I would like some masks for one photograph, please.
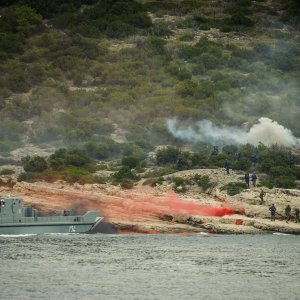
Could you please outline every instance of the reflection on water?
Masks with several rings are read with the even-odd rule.
[[[262,235],[258,236],[242,235],[203,236],[197,235],[184,236],[176,235],[98,235],[46,235],[24,236],[0,236],[1,264],[0,274],[1,286],[0,299],[183,299],[300,299],[300,257],[299,252],[300,236]]]

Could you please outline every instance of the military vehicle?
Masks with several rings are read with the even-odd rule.
[[[20,234],[33,234],[56,233],[85,233],[94,230],[99,223],[104,219],[95,211],[89,211],[83,215],[75,215],[70,211],[66,210],[56,215],[50,216],[39,216],[37,210],[32,207],[23,207],[23,199],[16,197],[0,197],[0,234],[11,234],[15,235]]]

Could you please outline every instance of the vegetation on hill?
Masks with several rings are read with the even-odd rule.
[[[181,146],[181,142],[176,139],[166,130],[165,119],[176,117],[180,120],[191,120],[210,119],[217,124],[240,125],[246,122],[251,125],[261,116],[269,117],[292,130],[296,136],[300,136],[299,72],[300,68],[299,25],[299,0],[251,1],[247,0],[215,1],[185,0],[168,1],[102,0],[51,1],[15,0],[1,1],[0,36],[0,152],[6,153],[27,143],[50,145],[58,148],[75,146],[86,154],[89,159],[110,159],[124,156],[124,174],[115,175],[117,179],[130,174],[129,170],[137,167],[144,158],[144,153],[153,150],[155,146],[162,144]],[[244,154],[237,160],[224,150],[219,156],[207,158],[203,153],[181,153],[178,149],[173,151],[173,160],[171,168],[180,169],[199,166],[221,166],[225,157],[230,158],[235,169],[248,170],[252,165],[244,146],[234,152]],[[270,176],[269,185],[282,186],[287,179],[277,175],[299,178],[293,166],[289,169],[279,160],[274,164],[265,159],[263,152],[256,150],[263,159],[259,168]],[[67,177],[83,168],[88,182],[93,180],[90,176],[90,163],[80,166],[70,164],[64,155],[72,155],[64,153],[47,162],[47,171],[63,172]],[[112,141],[111,136],[117,129],[122,129],[127,143],[119,144]],[[158,164],[163,166],[170,157],[162,153],[158,153]],[[263,150],[276,156],[274,148]],[[55,164],[61,168],[55,169]]]
[[[234,194],[247,187],[244,181],[244,173],[257,172],[264,175],[259,179],[261,186],[288,188],[296,188],[300,175],[299,159],[284,148],[274,146],[269,148],[261,145],[257,147],[246,145],[239,148],[233,145],[224,146],[220,153],[204,148],[196,152],[187,152],[171,146],[157,150],[152,160],[143,152],[129,144],[123,144],[124,148],[120,149],[117,144],[112,145],[111,153],[115,151],[114,162],[102,160],[101,164],[97,163],[99,156],[99,150],[105,145],[93,144],[89,143],[80,148],[76,147],[66,149],[64,148],[59,149],[47,159],[39,156],[27,157],[23,160],[25,173],[20,175],[19,180],[36,180],[41,179],[53,181],[61,179],[72,183],[77,182],[82,184],[87,183],[107,182],[131,185],[136,181],[142,178],[152,179],[152,184],[161,184],[164,180],[162,176],[178,171],[203,168],[224,168],[225,162],[230,161],[230,169],[244,171],[241,175],[242,180],[238,183],[232,183],[226,187],[229,193]],[[196,175],[192,181],[179,177],[173,178],[175,191],[184,192],[187,184],[195,184],[206,190],[213,185],[208,177]],[[105,178],[97,176],[97,171],[104,170],[111,171],[111,176]],[[148,168],[153,168],[156,170],[151,172]]]

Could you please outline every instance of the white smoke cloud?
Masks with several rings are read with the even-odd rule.
[[[252,126],[249,131],[235,127],[218,127],[208,120],[202,120],[197,122],[192,126],[182,127],[178,127],[176,118],[167,120],[166,124],[169,131],[175,137],[188,142],[205,142],[214,145],[237,144],[246,144],[248,143],[257,146],[260,142],[267,146],[270,146],[275,144],[290,147],[295,146],[300,147],[300,139],[293,136],[292,132],[275,121],[268,118],[263,117],[258,120],[258,123]]]

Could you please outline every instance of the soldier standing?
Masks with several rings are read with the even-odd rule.
[[[227,159],[225,162],[225,167],[227,174],[228,175],[229,175],[230,163]]]
[[[256,184],[257,176],[254,172],[251,176],[251,180],[254,187],[256,187]]]
[[[260,196],[260,204],[261,206],[264,202],[264,195],[266,194],[262,189],[260,192],[259,198]]]
[[[250,187],[249,182],[250,182],[250,178],[249,173],[246,173],[244,177],[245,181],[246,184],[248,188]]]
[[[290,222],[291,214],[291,209],[290,205],[287,205],[285,209],[286,221],[287,224],[288,222],[289,220]]]
[[[211,152],[211,156],[214,156],[219,154],[219,150],[218,146],[214,146],[213,149],[212,154]]]
[[[274,204],[272,204],[269,208],[269,209],[271,213],[271,221],[275,221],[276,208]]]

